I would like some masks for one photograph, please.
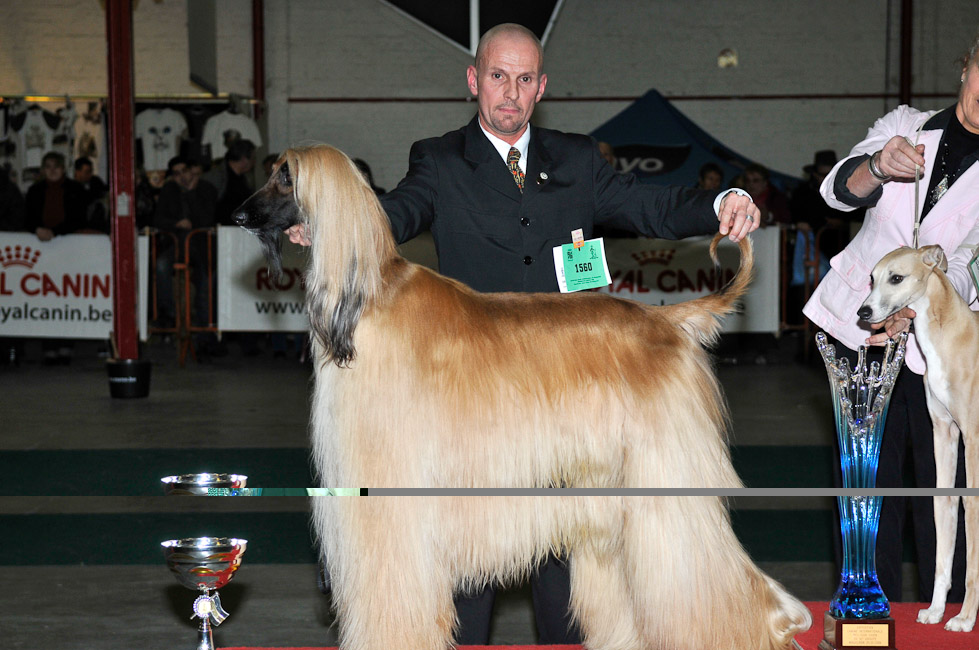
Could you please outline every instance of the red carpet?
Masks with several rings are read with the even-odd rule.
[[[929,605],[920,603],[891,603],[891,616],[895,621],[896,650],[976,650],[979,646],[979,628],[967,633],[949,632],[944,629],[944,623],[960,612],[961,604],[947,604],[943,624],[929,625],[916,623],[917,612]],[[806,602],[813,615],[813,626],[806,633],[796,636],[795,640],[805,650],[815,650],[823,636],[823,618],[829,604],[825,602]]]
[[[961,604],[952,604],[947,606],[943,623],[936,625],[923,625],[916,622],[917,612],[928,605],[919,603],[891,603],[891,615],[895,620],[897,650],[976,650],[979,646],[979,626],[970,633],[957,633],[949,632],[944,629],[944,623],[960,611]],[[797,636],[795,640],[805,650],[815,650],[823,636],[823,618],[829,604],[825,602],[806,602],[813,615],[813,624],[809,631]],[[582,650],[581,646],[573,645],[556,645],[552,646],[459,646],[459,650]],[[236,648],[222,648],[218,650],[337,650],[333,648],[261,648],[240,647]]]
[[[529,650],[583,650],[582,646],[578,645],[548,645],[544,646],[536,645],[534,646],[458,646],[458,650]],[[219,648],[216,650],[339,650],[336,648],[266,648],[244,647],[234,647],[232,648]]]

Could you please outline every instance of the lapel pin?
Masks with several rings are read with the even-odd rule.
[[[537,181],[537,185],[542,185],[546,183],[549,179],[548,173],[541,171],[538,176]]]

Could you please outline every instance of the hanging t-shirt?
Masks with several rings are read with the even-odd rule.
[[[21,190],[25,192],[36,179],[44,154],[54,149],[54,138],[60,119],[57,115],[36,105],[32,105],[22,113],[11,118],[10,124],[14,131],[18,156],[18,167],[21,171],[20,184]]]
[[[147,109],[140,112],[135,119],[135,129],[136,139],[142,143],[143,161],[144,170],[165,170],[170,159],[179,154],[179,142],[187,127],[186,121],[180,112],[168,108],[163,109]]]
[[[70,103],[57,109],[56,113],[60,121],[55,131],[53,142],[53,147],[55,151],[61,154],[65,157],[67,169],[71,170],[74,160],[74,125],[78,117],[78,114],[74,107],[74,103]]]
[[[205,125],[201,143],[204,146],[209,146],[212,160],[223,158],[229,145],[240,138],[249,140],[257,147],[262,146],[263,142],[257,126],[253,120],[243,114],[224,111],[211,117]]]
[[[104,113],[100,102],[89,102],[87,111],[76,120],[74,126],[74,146],[73,159],[87,157],[92,161],[95,174],[103,178],[107,178],[107,161],[104,153],[106,149],[104,121]]]

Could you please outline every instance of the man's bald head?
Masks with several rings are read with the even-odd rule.
[[[521,25],[514,23],[504,23],[488,29],[479,40],[475,56],[475,66],[477,70],[484,69],[486,64],[485,58],[489,43],[498,37],[523,38],[532,43],[537,50],[538,54],[539,66],[537,71],[539,75],[543,66],[543,49],[539,39],[532,31]]]

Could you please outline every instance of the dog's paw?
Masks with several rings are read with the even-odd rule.
[[[916,621],[924,624],[936,624],[941,622],[944,614],[944,607],[940,608],[929,607],[931,608],[919,610]]]
[[[969,632],[973,629],[975,621],[975,617],[968,617],[960,614],[949,620],[945,627],[946,630],[954,632]]]

